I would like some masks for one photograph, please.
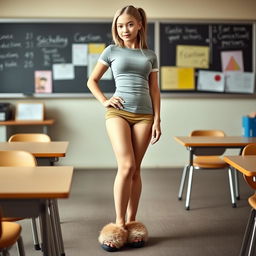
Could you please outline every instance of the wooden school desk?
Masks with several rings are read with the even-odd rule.
[[[42,126],[43,130],[43,133],[48,134],[48,126],[54,124],[55,120],[51,119],[47,120],[37,121],[18,121],[14,120],[4,121],[0,121],[0,129],[4,130],[3,131],[3,136],[2,140],[7,141],[8,141],[9,135],[9,127],[14,126]]]
[[[49,160],[50,165],[53,165],[54,162],[58,160],[59,157],[65,157],[69,143],[66,141],[53,141],[49,142],[0,142],[0,151],[11,150],[22,150],[27,151],[31,153],[37,158],[44,158]]]
[[[256,156],[254,155],[246,155],[244,156],[226,156],[224,157],[224,161],[234,168],[235,168],[243,174],[245,179],[246,179],[248,184],[255,192],[255,182],[252,182],[252,178],[256,176]],[[255,240],[253,239],[255,220],[254,221],[255,215],[255,209],[256,208],[252,207],[250,216],[248,220],[247,225],[244,236],[240,251],[240,256],[248,255],[252,255],[253,247],[253,243],[255,243]],[[248,247],[249,249],[247,253],[247,251]]]
[[[193,165],[194,152],[195,152],[197,148],[226,148],[224,149],[232,148],[236,148],[240,149],[240,155],[241,153],[243,148],[247,145],[251,143],[256,143],[256,137],[252,137],[232,136],[218,137],[196,136],[174,136],[175,140],[182,145],[186,147],[189,152],[189,165],[188,167],[190,171],[189,172],[189,181],[192,179]],[[186,209],[189,209],[189,205],[191,189],[191,185],[187,190],[186,202],[185,205]],[[238,185],[236,171],[235,173],[235,176],[236,182],[234,182]],[[232,203],[235,207],[235,199],[232,199]],[[235,191],[238,192],[238,186]],[[238,193],[236,197],[239,197]],[[189,184],[193,183],[189,182]]]
[[[68,198],[70,193],[73,173],[73,167],[61,166],[39,166],[35,167],[0,167],[0,204],[4,216],[13,217],[20,217],[27,218],[40,216],[41,221],[43,248],[43,256],[53,256],[57,255],[56,232],[54,234],[53,230],[56,226],[51,215],[52,211],[48,210],[51,206],[51,201],[60,198]]]
[[[40,165],[40,160],[42,159],[47,161],[47,165],[53,166],[56,161],[58,161],[59,157],[65,157],[69,143],[66,141],[52,141],[48,142],[0,142],[0,150],[22,150],[27,151],[34,155],[37,159],[38,165]],[[57,199],[52,200],[52,214],[56,223],[56,231],[58,235],[59,241],[60,255],[65,255],[64,249],[64,245],[62,235],[60,221],[60,217],[59,215]]]
[[[244,156],[225,156],[223,159],[223,160],[246,176],[256,176],[256,156],[254,155],[248,155]]]

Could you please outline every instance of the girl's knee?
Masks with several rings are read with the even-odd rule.
[[[141,178],[140,169],[141,168],[135,168],[135,170],[132,177],[133,181],[135,181]]]
[[[118,168],[118,172],[123,178],[127,179],[131,179],[133,176],[135,172],[136,168],[135,164],[132,163],[134,162],[129,162],[121,164]]]

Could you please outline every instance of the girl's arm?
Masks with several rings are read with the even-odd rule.
[[[157,142],[160,138],[161,134],[161,130],[160,123],[161,122],[160,115],[160,91],[158,85],[158,76],[157,78],[158,72],[151,72],[149,76],[149,86],[150,94],[152,102],[154,116],[154,120],[152,128],[152,135],[151,144],[153,144]]]
[[[102,103],[104,107],[113,107],[119,109],[123,108],[122,104],[123,100],[119,97],[112,97],[109,99],[104,95],[99,86],[99,82],[104,73],[107,71],[108,67],[105,65],[99,62],[98,61],[94,69],[87,82],[87,85],[92,94],[93,94],[98,101]]]

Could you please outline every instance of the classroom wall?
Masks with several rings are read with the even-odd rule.
[[[254,0],[214,0],[216,1],[208,0],[157,0],[144,0],[122,1],[118,0],[104,1],[99,2],[91,0],[46,0],[42,1],[38,0],[0,0],[0,17],[36,17],[47,17],[60,18],[64,17],[75,18],[111,18],[115,10],[128,4],[132,4],[138,7],[143,7],[147,12],[149,18],[193,18],[198,19],[202,18],[219,19],[255,19],[256,1]]]
[[[196,0],[192,1],[182,0],[177,1],[169,0],[154,1],[150,0],[132,1],[108,1],[100,2],[100,9],[98,2],[86,0],[75,0],[71,1],[51,0],[40,1],[32,0],[0,0],[0,18],[111,18],[116,9],[128,4],[143,7],[148,14],[148,18],[209,19],[256,19],[256,0],[234,0],[230,1],[214,0]],[[182,166],[188,159],[187,151],[173,140],[174,135],[180,136],[187,135],[192,129],[222,129],[229,135],[241,135],[241,116],[256,110],[255,99],[223,98],[218,97],[214,98],[162,97],[162,138],[156,145],[150,146],[143,162],[143,167],[169,167]],[[80,168],[111,168],[117,165],[105,130],[104,115],[104,109],[94,98],[83,98],[81,99],[46,99],[47,117],[56,119],[56,123],[50,130],[51,136],[56,140],[70,140],[69,150],[66,158],[61,160],[61,164],[73,165]],[[15,104],[16,99],[7,100]]]

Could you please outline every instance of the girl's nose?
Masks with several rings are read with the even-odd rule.
[[[128,27],[126,26],[123,27],[125,33],[126,32],[128,31]]]

